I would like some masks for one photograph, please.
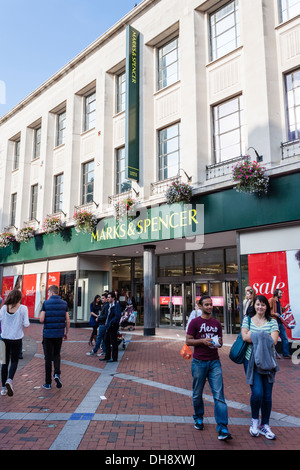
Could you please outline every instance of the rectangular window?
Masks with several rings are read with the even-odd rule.
[[[96,91],[85,98],[85,114],[84,131],[87,131],[95,127],[96,117]]]
[[[300,0],[279,0],[281,21],[284,22],[300,14]]]
[[[62,211],[63,203],[63,189],[64,173],[57,175],[54,178],[54,203],[53,212],[56,213]]]
[[[63,112],[57,115],[57,137],[56,146],[59,146],[65,143],[66,125],[66,111]]]
[[[242,97],[240,96],[224,102],[214,107],[213,110],[214,138],[214,153],[215,159],[214,163],[219,163],[242,155],[244,148],[244,142],[242,130]]]
[[[158,137],[159,153],[158,157],[159,159],[159,181],[176,176],[178,174],[180,166],[180,123],[178,123],[169,127],[159,131]]]
[[[125,111],[125,107],[126,89],[126,76],[125,72],[117,76],[117,113],[119,113]]]
[[[211,52],[211,60],[214,60],[232,51],[240,45],[240,32],[239,21],[238,0],[234,0],[210,15],[210,30]]]
[[[34,130],[34,146],[33,159],[39,158],[40,156],[41,135],[41,127]]]
[[[20,140],[16,140],[14,144],[14,155],[13,166],[13,170],[15,170],[19,168],[19,164],[20,150]]]
[[[116,158],[116,194],[120,194],[131,189],[131,181],[125,179],[125,147],[121,147],[123,148],[117,149]]]
[[[17,193],[15,193],[11,195],[11,202],[10,219],[10,224],[11,226],[15,226],[16,220],[16,209],[17,197]]]
[[[288,133],[288,141],[296,140],[300,138],[300,69],[290,73],[286,75],[285,79],[286,83],[286,99],[287,111]]]
[[[30,215],[30,219],[36,219],[37,217],[37,211],[38,193],[38,184],[34,184],[36,185],[31,186],[31,202]]]
[[[93,202],[94,192],[94,161],[90,161],[90,162],[83,164],[83,170],[82,191],[82,205],[91,203]]]
[[[158,49],[158,88],[159,90],[176,82],[179,78],[179,53],[178,38],[174,39]]]

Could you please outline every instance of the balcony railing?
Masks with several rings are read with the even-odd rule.
[[[281,143],[281,150],[282,160],[296,156],[300,156],[300,139],[299,139],[297,140],[296,140],[284,142]]]
[[[180,176],[176,176],[167,179],[151,183],[151,195],[153,195],[164,194],[167,190],[168,186],[174,181],[181,181],[181,177]]]
[[[228,175],[232,175],[232,170],[234,165],[240,161],[244,160],[249,156],[245,156],[241,155],[241,156],[230,159],[223,162],[213,164],[209,165],[206,166],[206,180],[208,180]]]

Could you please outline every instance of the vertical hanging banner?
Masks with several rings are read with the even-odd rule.
[[[126,123],[125,130],[125,178],[139,182],[139,64],[140,60],[139,41],[139,32],[129,25],[126,30],[126,104],[125,119]]]

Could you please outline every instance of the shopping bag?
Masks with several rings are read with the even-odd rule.
[[[292,314],[291,308],[287,308],[289,309],[283,314],[280,317],[283,323],[288,329],[292,329],[295,328],[296,324],[293,313]]]
[[[181,356],[185,359],[189,359],[188,360],[192,357],[192,352],[190,347],[185,344],[181,349],[180,352]]]

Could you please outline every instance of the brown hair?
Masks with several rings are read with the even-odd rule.
[[[20,290],[18,289],[12,289],[14,290],[10,291],[4,303],[4,305],[13,305],[13,306],[22,301],[22,294]]]
[[[57,285],[51,285],[48,290],[49,291],[53,293],[54,295],[58,295],[59,293],[59,289]]]

